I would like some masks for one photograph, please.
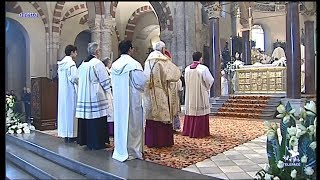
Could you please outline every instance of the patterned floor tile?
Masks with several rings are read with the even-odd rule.
[[[246,160],[234,160],[232,161],[238,165],[238,166],[243,165],[254,165],[255,163],[248,159],[244,159]]]
[[[218,167],[202,167],[198,168],[202,175],[203,174],[214,174],[223,173],[223,171]]]
[[[226,155],[226,156],[233,155],[240,155],[241,153],[235,150],[228,150],[230,151],[226,151],[222,153]]]
[[[227,157],[231,160],[239,160],[248,159],[248,158],[241,154],[239,155],[228,155]]]
[[[207,159],[201,162],[196,163],[196,165],[198,168],[203,167],[217,167],[217,166],[211,159]]]
[[[249,172],[245,172],[253,178],[255,178],[256,173],[258,172],[256,171],[253,171]]]
[[[244,170],[243,170],[238,166],[220,166],[222,167],[218,167],[225,173],[240,172],[244,172]]]
[[[236,166],[236,164],[231,160],[228,160],[224,161],[214,161],[214,162],[218,167],[225,166]]]
[[[254,172],[252,171],[256,172],[262,169],[259,165],[255,164],[251,165],[239,165],[240,168],[246,172],[252,172],[250,171]]]
[[[256,164],[261,164],[269,162],[268,161],[268,159],[266,158],[252,158],[254,159],[249,159]]]
[[[244,179],[249,180],[247,179],[252,179],[252,177],[251,176],[244,172],[240,173],[226,173],[227,177],[230,179],[235,179],[239,180],[240,179]]]
[[[251,150],[251,149],[245,146],[241,145],[240,146],[233,148],[238,151],[242,151]]]
[[[206,174],[204,175],[215,177],[221,179],[229,179],[224,173],[220,173],[218,174]]]
[[[205,175],[218,178],[221,179],[230,179],[225,175],[227,174],[221,173],[217,174],[205,174]]]
[[[262,155],[258,154],[245,154],[243,155],[250,159],[255,159],[262,158],[266,158]]]
[[[212,161],[221,160],[230,160],[227,156],[222,153],[220,154],[219,154],[210,158]]]

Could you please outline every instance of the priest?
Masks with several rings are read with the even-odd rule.
[[[57,62],[58,68],[58,107],[57,126],[58,132],[58,136],[65,138],[65,142],[72,142],[76,140],[77,136],[78,121],[75,117],[75,113],[77,100],[77,90],[78,78],[77,69],[75,61],[77,54],[77,47],[72,45],[68,45],[65,49],[65,56],[62,60]]]
[[[194,52],[193,55],[193,63],[185,68],[185,81],[186,85],[185,106],[185,115],[182,135],[191,137],[192,138],[200,138],[205,137],[210,135],[209,128],[209,115],[210,111],[209,96],[210,89],[214,81],[214,79],[209,70],[207,66],[200,64],[203,62],[202,53],[200,52]]]
[[[144,108],[146,117],[145,138],[145,144],[149,147],[166,147],[170,146],[174,144],[173,135],[173,127],[172,122],[175,114],[177,113],[176,110],[172,109],[174,105],[171,103],[173,99],[172,93],[174,93],[176,88],[170,89],[170,83],[179,81],[181,74],[180,70],[175,64],[171,62],[169,56],[165,55],[166,48],[165,47],[165,42],[159,41],[153,45],[153,49],[154,51],[150,53],[145,62],[144,74],[146,75],[147,80],[147,84],[145,89],[144,98]],[[173,86],[176,84],[172,84]]]
[[[113,63],[111,68],[113,97],[114,113],[114,150],[112,158],[122,162],[133,159],[143,159],[143,119],[142,98],[142,94],[144,90],[146,81],[141,64],[136,60],[131,57],[134,49],[130,40],[124,40],[119,45],[119,49],[121,54],[120,58]]]

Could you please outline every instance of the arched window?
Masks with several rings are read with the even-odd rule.
[[[255,41],[255,47],[256,49],[260,48],[263,52],[265,49],[264,36],[264,32],[262,27],[259,25],[253,25],[252,30],[252,40]]]

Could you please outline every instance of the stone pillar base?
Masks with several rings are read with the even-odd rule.
[[[280,100],[282,101],[281,102],[285,107],[288,101],[289,101],[290,104],[292,108],[296,110],[294,114],[296,118],[297,117],[300,115],[300,107],[304,107],[305,103],[306,103],[306,99],[305,98],[297,99],[284,98]]]

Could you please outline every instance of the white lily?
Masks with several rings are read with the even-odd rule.
[[[20,123],[19,122],[17,127],[20,129],[24,126]]]
[[[315,129],[314,125],[310,125],[307,129],[308,129],[308,132],[311,136],[312,134],[313,136]]]
[[[29,134],[30,133],[30,129],[28,128],[23,128],[24,133]]]
[[[313,149],[314,151],[316,148],[316,141],[312,141],[314,142],[310,143],[309,147]]]
[[[287,128],[287,131],[290,136],[295,136],[297,131],[297,128],[292,126],[293,127]]]
[[[32,125],[30,125],[29,129],[31,130],[35,130],[35,127]]]
[[[293,147],[294,146],[298,145],[298,138],[296,136],[292,136],[289,141],[289,145]]]
[[[304,119],[306,119],[306,110],[304,108],[300,107],[300,117]]]
[[[314,172],[314,170],[310,167],[306,167],[304,170],[305,174],[311,176]]]
[[[275,138],[275,131],[273,130],[268,130],[267,133],[267,138],[270,140]]]
[[[264,179],[267,180],[271,180],[273,176],[273,175],[266,173]]]
[[[283,121],[285,124],[289,123],[290,121],[290,114],[288,114],[284,116]]]
[[[315,101],[311,101],[304,106],[305,108],[306,109],[313,112],[315,115],[316,113],[316,106],[314,102]]]
[[[20,130],[19,128],[16,132],[18,133],[16,134],[21,134],[22,132],[21,128]]]
[[[14,134],[14,131],[10,129],[11,130],[8,130],[9,135],[10,134]]]
[[[279,180],[281,179],[277,176],[276,176],[272,179],[275,180]]]
[[[301,163],[306,163],[308,158],[306,157],[308,156],[303,155],[301,158]]]
[[[277,107],[277,111],[281,114],[285,113],[286,111],[285,106],[282,104],[281,104]]]
[[[280,160],[279,160],[277,164],[277,166],[280,170],[281,169],[284,167],[284,162]]]
[[[290,175],[292,178],[296,178],[297,172],[295,169],[293,170],[292,170]]]

